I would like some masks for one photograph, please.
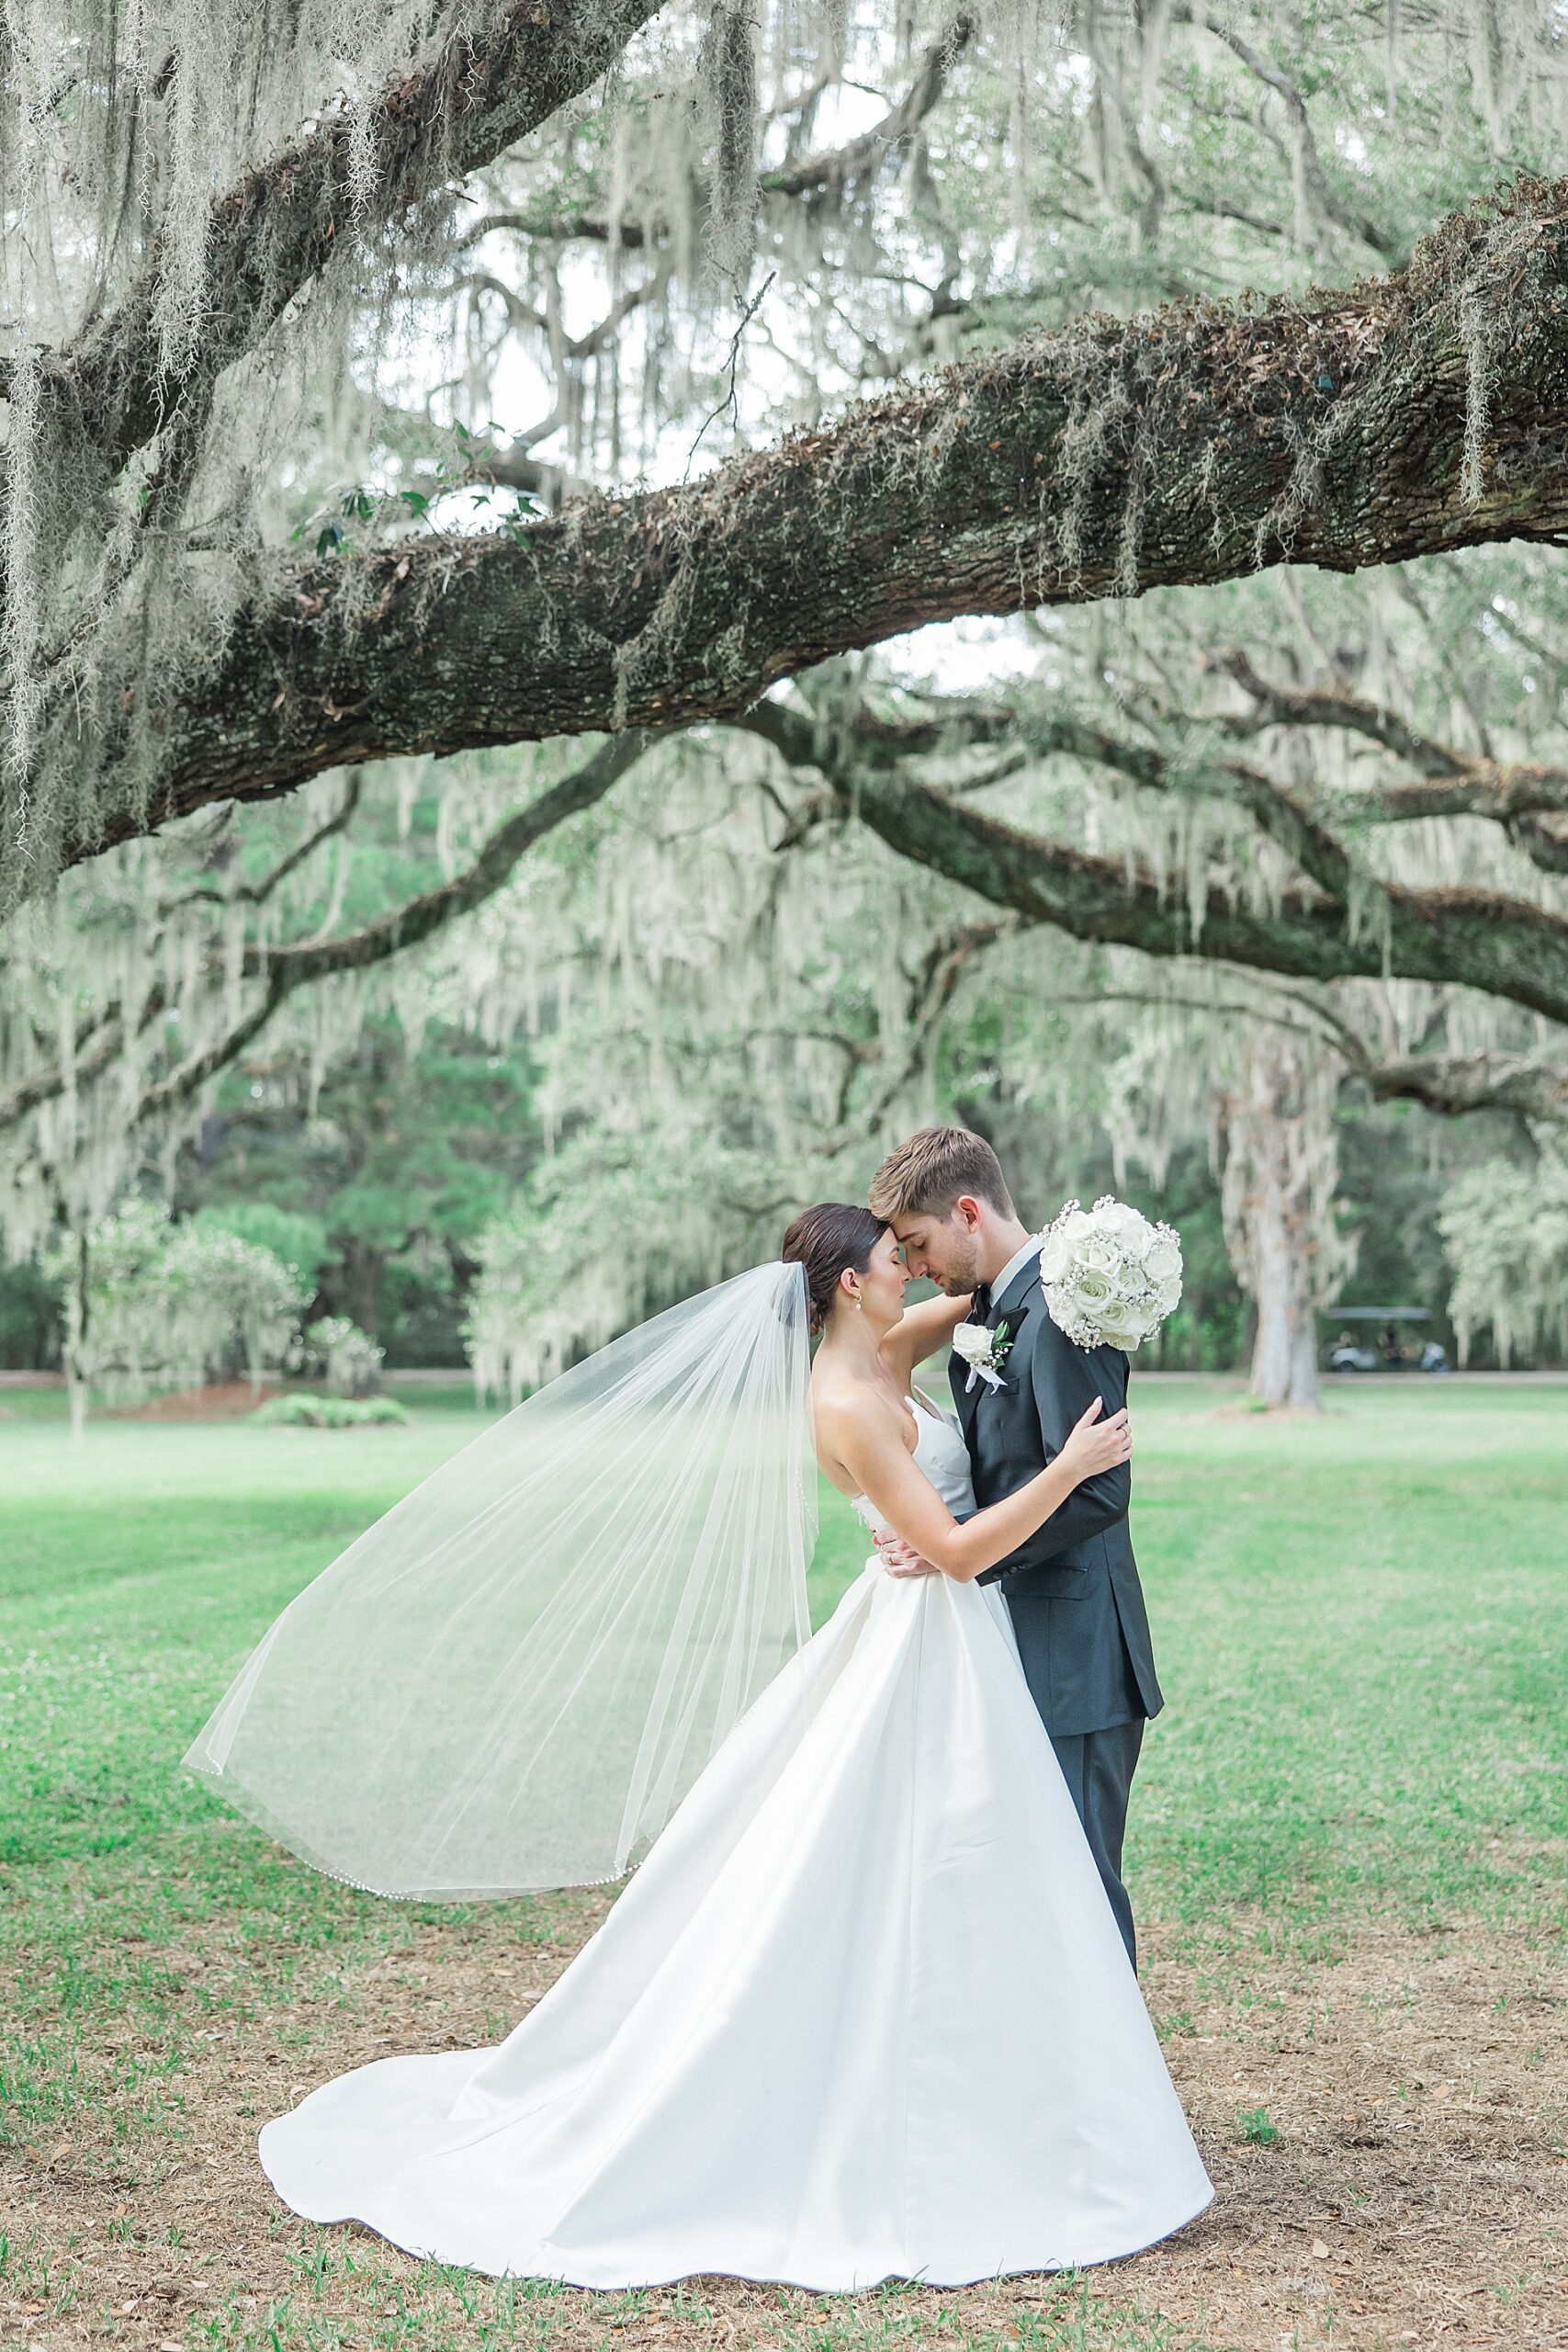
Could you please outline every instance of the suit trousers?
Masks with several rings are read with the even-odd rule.
[[[1136,1969],[1135,1934],[1130,1900],[1121,1877],[1122,1852],[1131,1785],[1139,1756],[1145,1724],[1142,1718],[1078,1735],[1052,1736],[1052,1742],[1130,1958]]]

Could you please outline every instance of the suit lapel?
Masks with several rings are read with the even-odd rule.
[[[1019,1270],[999,1297],[994,1300],[988,1324],[993,1330],[1005,1320],[1010,1342],[1015,1343],[1030,1311],[1029,1291],[1038,1279],[1038,1258],[1033,1258]],[[987,1392],[987,1385],[976,1378],[971,1385],[969,1369],[955,1351],[950,1361],[950,1383],[954,1395],[963,1434],[969,1443],[981,1396]],[[1000,1369],[1003,1380],[1008,1381],[1011,1352]]]
[[[1039,1281],[1039,1256],[1033,1256],[1015,1274],[1005,1291],[993,1304],[993,1322],[1008,1321],[1010,1334],[1015,1336],[1028,1309],[1028,1293]]]

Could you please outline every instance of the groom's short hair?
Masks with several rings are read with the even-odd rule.
[[[867,1199],[873,1214],[888,1221],[918,1215],[946,1216],[962,1195],[981,1198],[1003,1216],[1017,1214],[996,1154],[986,1139],[964,1128],[933,1126],[920,1129],[886,1158],[873,1180]]]

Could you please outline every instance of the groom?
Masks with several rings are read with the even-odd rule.
[[[911,1273],[931,1279],[950,1296],[971,1293],[970,1319],[997,1332],[991,1362],[1001,1385],[993,1385],[955,1351],[949,1371],[981,1509],[1014,1492],[1052,1460],[1098,1392],[1109,1415],[1126,1403],[1127,1355],[1106,1345],[1087,1351],[1068,1341],[1049,1315],[1038,1276],[1038,1247],[1017,1216],[995,1153],[982,1138],[961,1128],[924,1128],[883,1162],[870,1189],[869,1206],[894,1227]],[[1146,1612],[1128,1531],[1131,1472],[1125,1464],[1086,1481],[1028,1542],[978,1579],[1001,1582],[1032,1695],[1047,1729],[1134,1967],[1135,1939],[1130,1903],[1120,1874],[1126,1810],[1145,1724],[1163,1705],[1155,1672]],[[877,1538],[890,1566],[923,1566],[897,1537]]]

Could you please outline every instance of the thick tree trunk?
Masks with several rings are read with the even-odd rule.
[[[85,1353],[90,1310],[89,1273],[90,1268],[89,1244],[85,1232],[79,1237],[76,1265],[65,1286],[64,1299],[65,1317],[62,1358],[67,1387],[72,1441],[76,1447],[84,1443],[88,1410],[88,1385]]]
[[[354,1243],[348,1252],[353,1319],[372,1340],[379,1337],[382,1288],[387,1261],[384,1253],[371,1247]]]
[[[1341,1281],[1353,1255],[1335,1227],[1333,1207],[1337,1169],[1334,1133],[1335,1065],[1294,1036],[1266,1031],[1248,1043],[1237,1081],[1224,1097],[1226,1156],[1222,1193],[1227,1245],[1235,1273],[1257,1310],[1250,1368],[1251,1394],[1266,1407],[1316,1409],[1320,1403],[1314,1310]]]
[[[168,750],[150,797],[111,821],[107,834],[66,842],[68,860],[218,799],[273,797],[328,766],[634,725],[689,725],[743,713],[773,680],[933,621],[1233,578],[1287,560],[1346,571],[1511,536],[1551,540],[1568,528],[1568,182],[1520,186],[1506,205],[1454,216],[1397,276],[1343,291],[1257,306],[1177,305],[1126,323],[1096,318],[957,367],[683,487],[579,503],[520,535],[403,544],[285,573],[231,630],[222,659],[160,715]],[[1470,428],[1478,378],[1486,397],[1479,453]]]
[[[1303,1272],[1293,1246],[1296,1240],[1283,1192],[1282,1153],[1269,1156],[1256,1173],[1252,1221],[1252,1261],[1247,1271],[1257,1307],[1257,1328],[1249,1368],[1250,1394],[1269,1408],[1287,1407],[1316,1409],[1319,1406],[1314,1327],[1310,1305],[1305,1303]]]

